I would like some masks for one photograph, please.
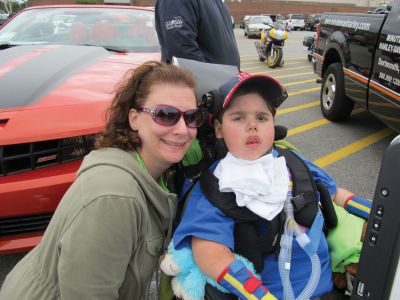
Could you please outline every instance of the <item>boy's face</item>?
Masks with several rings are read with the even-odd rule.
[[[274,139],[274,118],[265,101],[261,96],[255,93],[245,94],[234,98],[225,111],[222,117],[222,124],[215,120],[215,133],[217,138],[223,138],[226,145],[230,153],[236,157],[241,159],[252,160],[258,159],[265,154],[271,149]]]

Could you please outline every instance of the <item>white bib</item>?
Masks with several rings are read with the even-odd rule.
[[[284,157],[275,158],[270,154],[265,155],[256,160],[245,160],[237,158],[228,152],[225,158],[220,161],[213,174],[219,179],[219,190],[222,192],[235,192],[237,205],[241,207],[245,206],[256,214],[268,220],[272,220],[283,208],[284,202],[286,200],[289,186],[289,177],[285,159]]]

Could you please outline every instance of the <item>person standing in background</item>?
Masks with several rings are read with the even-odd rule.
[[[233,30],[231,16],[227,6],[220,0],[156,0],[155,15],[156,28],[161,49],[162,61],[169,63],[171,62],[172,56],[204,62],[237,66],[240,70],[240,57]]]

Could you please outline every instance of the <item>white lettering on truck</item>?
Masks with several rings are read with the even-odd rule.
[[[378,59],[378,65],[397,72],[398,73],[400,73],[399,63],[392,63],[383,59],[379,58]]]
[[[325,20],[325,24],[329,24],[331,25],[338,26],[355,29],[356,32],[358,30],[369,31],[371,25],[370,23],[353,21],[347,20],[334,19],[326,18]]]
[[[398,35],[388,34],[386,40],[386,41],[390,42],[399,43],[400,45],[400,36]]]

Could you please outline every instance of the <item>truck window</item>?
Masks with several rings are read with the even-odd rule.
[[[294,19],[304,19],[303,15],[301,14],[293,14],[291,18]]]

